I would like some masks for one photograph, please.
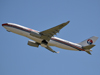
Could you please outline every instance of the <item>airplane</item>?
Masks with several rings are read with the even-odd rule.
[[[2,25],[8,32],[12,32],[26,37],[30,39],[32,39],[28,41],[28,45],[31,46],[35,47],[39,47],[39,45],[40,45],[45,48],[54,53],[59,53],[59,51],[57,52],[53,50],[50,46],[53,46],[63,49],[75,51],[84,51],[91,55],[90,51],[93,51],[90,49],[96,45],[94,45],[95,41],[99,38],[95,36],[88,38],[90,39],[86,39],[86,40],[79,43],[74,43],[66,40],[60,39],[62,38],[54,37],[55,34],[56,36],[57,32],[58,34],[60,30],[67,25],[69,25],[67,24],[71,21],[66,21],[68,22],[65,22],[61,24],[46,30],[40,32],[26,27],[16,24],[12,23],[3,23]]]

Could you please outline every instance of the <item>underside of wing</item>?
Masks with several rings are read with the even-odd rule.
[[[70,21],[68,21],[59,25],[49,29],[41,32],[39,33],[43,36],[41,38],[46,40],[49,41],[50,40],[52,36],[56,35],[56,33],[58,33],[63,27],[67,25]]]
[[[49,46],[45,47],[45,48],[54,53],[60,53],[55,51],[50,47]]]

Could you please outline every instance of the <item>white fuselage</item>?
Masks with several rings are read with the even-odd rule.
[[[41,43],[43,39],[35,37],[36,36],[31,36],[30,33],[32,31],[38,33],[40,32],[35,30],[34,30],[20,25],[12,23],[6,23],[1,25],[8,31],[11,31],[12,32],[26,37],[37,42],[41,44]],[[49,46],[53,46],[64,49],[71,50],[80,51],[84,51],[86,50],[82,49],[82,46],[76,43],[74,43],[61,39],[56,37],[52,37],[50,41],[48,43]]]

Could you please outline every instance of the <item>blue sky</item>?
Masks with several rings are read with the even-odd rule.
[[[100,39],[97,40],[95,44],[97,45],[93,48],[92,55],[89,55],[85,52],[79,51],[75,51],[65,50],[55,47],[51,47],[55,50],[60,52],[59,54],[55,54],[51,52],[40,46],[39,48],[31,47],[27,45],[28,40],[31,40],[27,38],[10,32],[10,33],[5,30],[2,26],[2,23],[11,22],[11,23],[15,23],[31,28],[36,30],[41,31],[45,30],[60,24],[69,20],[70,20],[70,22],[67,26],[63,28],[57,36],[63,39],[77,43],[82,41],[92,36],[96,36],[100,37],[100,0],[1,0],[0,3],[0,25],[1,23],[0,30],[0,35],[1,33],[0,40],[0,75],[100,75],[100,52],[99,45]]]

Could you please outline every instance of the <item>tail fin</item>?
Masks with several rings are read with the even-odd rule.
[[[90,38],[79,43],[77,43],[83,46],[93,45],[96,41],[98,38],[99,37],[94,36],[92,37],[90,37]]]
[[[92,51],[91,48],[95,46],[94,44],[98,38],[99,37],[94,36],[92,37],[91,37],[88,39],[77,44],[83,45],[82,46],[82,48],[86,50],[87,53],[91,55],[90,51]]]

